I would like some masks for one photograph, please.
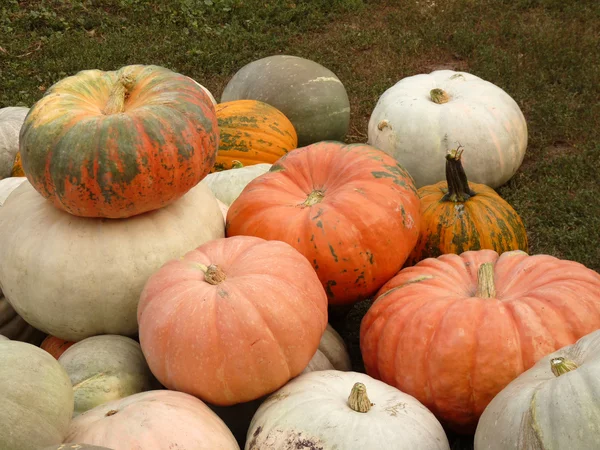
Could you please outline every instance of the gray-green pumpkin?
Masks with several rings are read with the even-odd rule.
[[[4,178],[10,177],[16,155],[19,149],[19,135],[21,127],[30,108],[22,107],[6,107],[0,109],[0,181]]]
[[[348,96],[342,83],[332,71],[313,61],[295,56],[281,55],[274,55],[250,63],[240,69],[227,84],[221,97],[221,102],[245,99],[258,100],[269,104],[280,110],[294,124],[298,137],[298,148],[320,141],[329,140],[343,141],[349,129],[350,107]]]

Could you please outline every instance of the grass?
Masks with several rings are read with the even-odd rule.
[[[402,77],[444,68],[468,71],[500,86],[518,102],[529,124],[529,142],[526,158],[517,175],[498,191],[521,214],[529,233],[531,253],[546,253],[580,262],[600,272],[600,3],[594,0],[422,0],[387,1],[381,0],[204,0],[166,0],[162,2],[135,0],[73,0],[7,1],[0,8],[0,107],[20,105],[31,106],[51,84],[80,70],[94,68],[112,70],[131,63],[158,64],[190,76],[207,86],[218,99],[228,79],[246,63],[271,54],[291,54],[313,59],[334,71],[344,83],[351,99],[352,119],[348,142],[365,142],[368,118],[379,96]],[[368,302],[357,305],[339,325],[360,370],[357,329]],[[462,440],[455,441],[455,448],[470,448]]]

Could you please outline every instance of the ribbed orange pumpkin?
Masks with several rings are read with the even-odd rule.
[[[75,342],[64,340],[51,335],[48,335],[42,342],[40,346],[41,348],[53,356],[57,360],[68,348],[72,346]]]
[[[578,263],[545,255],[530,256],[521,251],[510,251],[499,255],[491,250],[480,250],[425,259],[416,265],[402,270],[381,289],[376,300],[362,320],[360,334],[361,350],[367,373],[417,398],[443,422],[458,431],[472,433],[485,407],[506,385],[544,356],[575,341],[600,327],[600,275]]]
[[[13,166],[11,172],[11,177],[24,177],[25,175],[22,166],[20,152],[17,152]]]
[[[204,90],[188,77],[157,66],[132,65],[110,72],[87,70],[66,78],[53,85],[30,110],[21,129],[19,146],[24,171],[30,182],[41,195],[51,200],[55,206],[77,216],[93,217],[124,218],[166,206],[182,196],[208,174],[215,161],[219,134],[214,106]]]
[[[298,250],[311,262],[327,292],[330,305],[350,304],[372,295],[401,268],[418,238],[420,217],[418,196],[411,177],[393,158],[370,146],[362,144],[345,145],[339,142],[325,141],[294,150],[274,164],[268,172],[250,182],[229,208],[226,229],[227,236],[246,235],[287,242]]]
[[[288,152],[296,148],[298,141],[296,131],[288,118],[276,108],[260,101],[252,100],[236,100],[216,105],[216,111],[220,133],[220,143],[216,161],[213,171],[227,170],[233,167],[234,161],[238,161],[245,166],[263,163],[273,163]]]
[[[528,251],[527,235],[522,220],[515,210],[492,189],[482,184],[469,183],[461,162],[462,148],[450,151],[446,157],[446,175],[447,181],[423,187],[418,190],[421,201],[421,222],[419,239],[405,265],[412,265],[421,260],[430,257],[436,257],[448,253],[460,254],[470,250],[491,249],[500,253],[511,250],[519,250]]]

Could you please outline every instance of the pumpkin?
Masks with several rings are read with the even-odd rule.
[[[350,114],[350,105],[347,93],[341,81],[332,71],[313,61],[295,56],[281,55],[274,55],[251,62],[240,69],[230,80],[226,86],[221,97],[221,103],[244,99],[258,100],[271,105],[283,113],[292,122],[298,137],[298,146],[302,147],[322,140],[344,140],[349,128]]]
[[[150,277],[141,295],[138,310],[139,336],[141,346],[151,371],[166,388],[192,394],[212,404],[224,406],[253,400],[276,390],[304,369],[317,349],[327,323],[327,306],[326,295],[310,263],[288,244],[247,236],[213,240],[188,253],[184,257],[169,262]]]
[[[78,444],[67,443],[63,444],[57,445],[47,447],[41,450],[113,450],[106,447],[102,447],[93,445],[83,444]]]
[[[224,203],[221,201],[217,199],[217,201],[218,205],[223,217],[223,222],[225,226],[225,224],[227,215],[229,207]]]
[[[507,182],[522,164],[528,141],[527,124],[518,104],[501,88],[472,74],[441,69],[428,74],[419,74],[402,79],[382,94],[370,117],[368,128],[368,143],[393,156],[405,167],[415,180],[418,188],[444,181],[445,170],[443,160],[444,155],[458,144],[476,150],[465,156],[464,164],[466,173],[471,181],[495,188]]]
[[[220,419],[200,400],[185,393],[163,390],[156,390],[136,394],[100,405],[74,418],[70,424],[66,440],[73,442],[84,442],[95,445],[109,447],[115,450],[130,450],[135,449],[160,450],[169,448],[203,450],[240,450],[231,433]]]
[[[179,256],[205,242],[224,236],[224,221],[214,196],[204,184],[200,183],[182,198],[167,207],[124,220],[112,220],[75,217],[56,208],[35,191],[29,182],[25,182],[14,191],[0,209],[0,282],[5,295],[15,310],[29,323],[40,330],[64,340],[78,341],[90,336],[101,334],[134,335],[138,328],[136,314],[139,297],[147,278],[165,262]]]
[[[432,413],[414,398],[362,373],[328,370],[305,374],[295,379],[273,394],[262,404],[253,418],[249,430],[245,450],[341,449],[414,450],[450,450],[449,444],[443,429]]]
[[[40,346],[43,350],[47,351],[50,354],[56,359],[57,359],[69,348],[75,343],[71,341],[67,341],[54,336],[48,335],[42,342]]]
[[[6,107],[0,109],[0,180],[11,176],[11,172],[19,147],[19,133],[29,109],[25,107]]]
[[[9,340],[0,340],[0,396],[3,400],[3,406],[0,410],[0,448],[14,450],[37,450],[46,446],[61,443],[66,435],[73,410],[73,395],[70,381],[65,371],[53,357],[39,348],[27,343]]]
[[[469,250],[491,249],[499,253],[511,250],[519,250],[528,251],[527,235],[522,220],[515,210],[492,189],[482,184],[468,183],[461,161],[462,149],[458,148],[449,152],[446,158],[446,181],[422,188],[418,191],[421,201],[421,217],[420,236],[406,264],[411,265],[423,259],[449,253],[459,254]]]
[[[230,206],[233,202],[240,194],[247,184],[255,178],[269,171],[272,164],[262,163],[244,167],[241,163],[232,169],[211,173],[205,177],[202,182],[208,185],[218,200],[222,201],[225,205]]]
[[[9,338],[5,336],[0,334],[0,340],[4,340],[5,341],[10,340]]]
[[[228,212],[226,230],[228,236],[247,235],[286,242],[294,247],[311,262],[328,294],[329,303],[333,305],[346,305],[371,296],[401,268],[418,238],[420,217],[418,196],[410,176],[393,158],[374,148],[363,144],[346,145],[336,142],[323,142],[294,150],[271,167],[270,172],[251,181],[231,206]]]
[[[403,269],[378,292],[377,298],[362,320],[360,332],[360,346],[367,373],[417,398],[443,422],[456,431],[472,433],[482,412],[491,400],[511,381],[543,357],[600,327],[600,275],[579,263],[544,255],[530,256],[519,250],[506,252],[501,255],[492,250],[478,250],[426,259],[414,266]]]
[[[217,104],[217,102],[213,95],[207,88],[196,81],[190,77],[187,78],[189,78],[205,92],[203,93],[206,93],[210,100],[213,105],[216,106]]]
[[[11,172],[10,176],[13,177],[24,177],[25,175],[22,166],[20,152],[17,152]]]
[[[233,168],[236,161],[246,166],[262,163],[273,163],[288,152],[296,148],[298,143],[298,139],[293,125],[283,113],[271,105],[255,100],[235,100],[216,105],[216,111],[220,134],[220,142],[216,161],[213,171],[219,171]]]
[[[132,65],[110,72],[86,70],[61,80],[48,89],[45,94],[30,110],[21,129],[20,148],[23,169],[30,182],[41,195],[51,200],[54,206],[77,216],[92,217],[125,218],[164,207],[182,196],[208,174],[215,160],[219,137],[214,106],[203,90],[190,78],[157,66]]]
[[[16,312],[4,296],[2,291],[0,288],[0,335],[3,335],[7,338],[13,340],[27,342],[35,345],[40,343],[44,337],[43,333],[30,325],[20,316]]]
[[[600,442],[600,405],[598,401],[600,395],[600,329],[579,339],[576,344],[567,346],[543,358],[534,366],[514,380],[497,395],[486,408],[480,419],[475,436],[475,450],[501,450],[511,448],[527,450],[544,449],[561,449],[596,450]]]
[[[150,390],[155,386],[155,382],[142,353],[139,343],[130,338],[116,335],[104,335],[90,337],[78,342],[62,354],[58,360],[65,369],[71,380],[74,394],[74,415],[80,414],[101,404],[141,392]]]
[[[0,207],[4,206],[4,203],[10,194],[19,186],[25,181],[28,180],[24,177],[11,177],[0,180]]]

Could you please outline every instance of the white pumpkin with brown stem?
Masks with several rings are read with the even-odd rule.
[[[491,402],[484,411],[479,421],[475,436],[475,450],[504,450],[508,449],[529,450],[562,450],[566,449],[581,450],[598,450],[600,446],[600,329],[581,338],[574,344],[563,348],[545,357],[505,387]]]
[[[388,450],[449,450],[448,440],[441,425],[432,413],[413,397],[395,388],[361,373],[329,370],[313,372],[299,376],[271,395],[260,407],[252,420],[247,436],[245,450],[294,450],[300,448],[315,448],[345,450],[367,449]]]
[[[380,98],[371,115],[368,127],[368,143],[394,157],[413,177],[418,188],[445,180],[445,154],[459,144],[467,149],[463,162],[466,173],[471,182],[484,184],[495,188],[507,182],[516,172],[523,161],[528,139],[527,124],[518,104],[501,88],[472,74],[441,69],[428,74],[421,74],[404,78],[386,91]]]
[[[0,282],[3,291],[13,307],[29,324],[53,336],[70,341],[78,341],[90,336],[101,334],[134,335],[137,330],[137,306],[141,292],[148,277],[167,261],[181,256],[208,241],[224,237],[224,220],[216,200],[209,188],[200,183],[177,201],[163,208],[126,219],[101,219],[77,217],[56,208],[33,189],[29,182],[25,182],[12,192],[0,210]]]

